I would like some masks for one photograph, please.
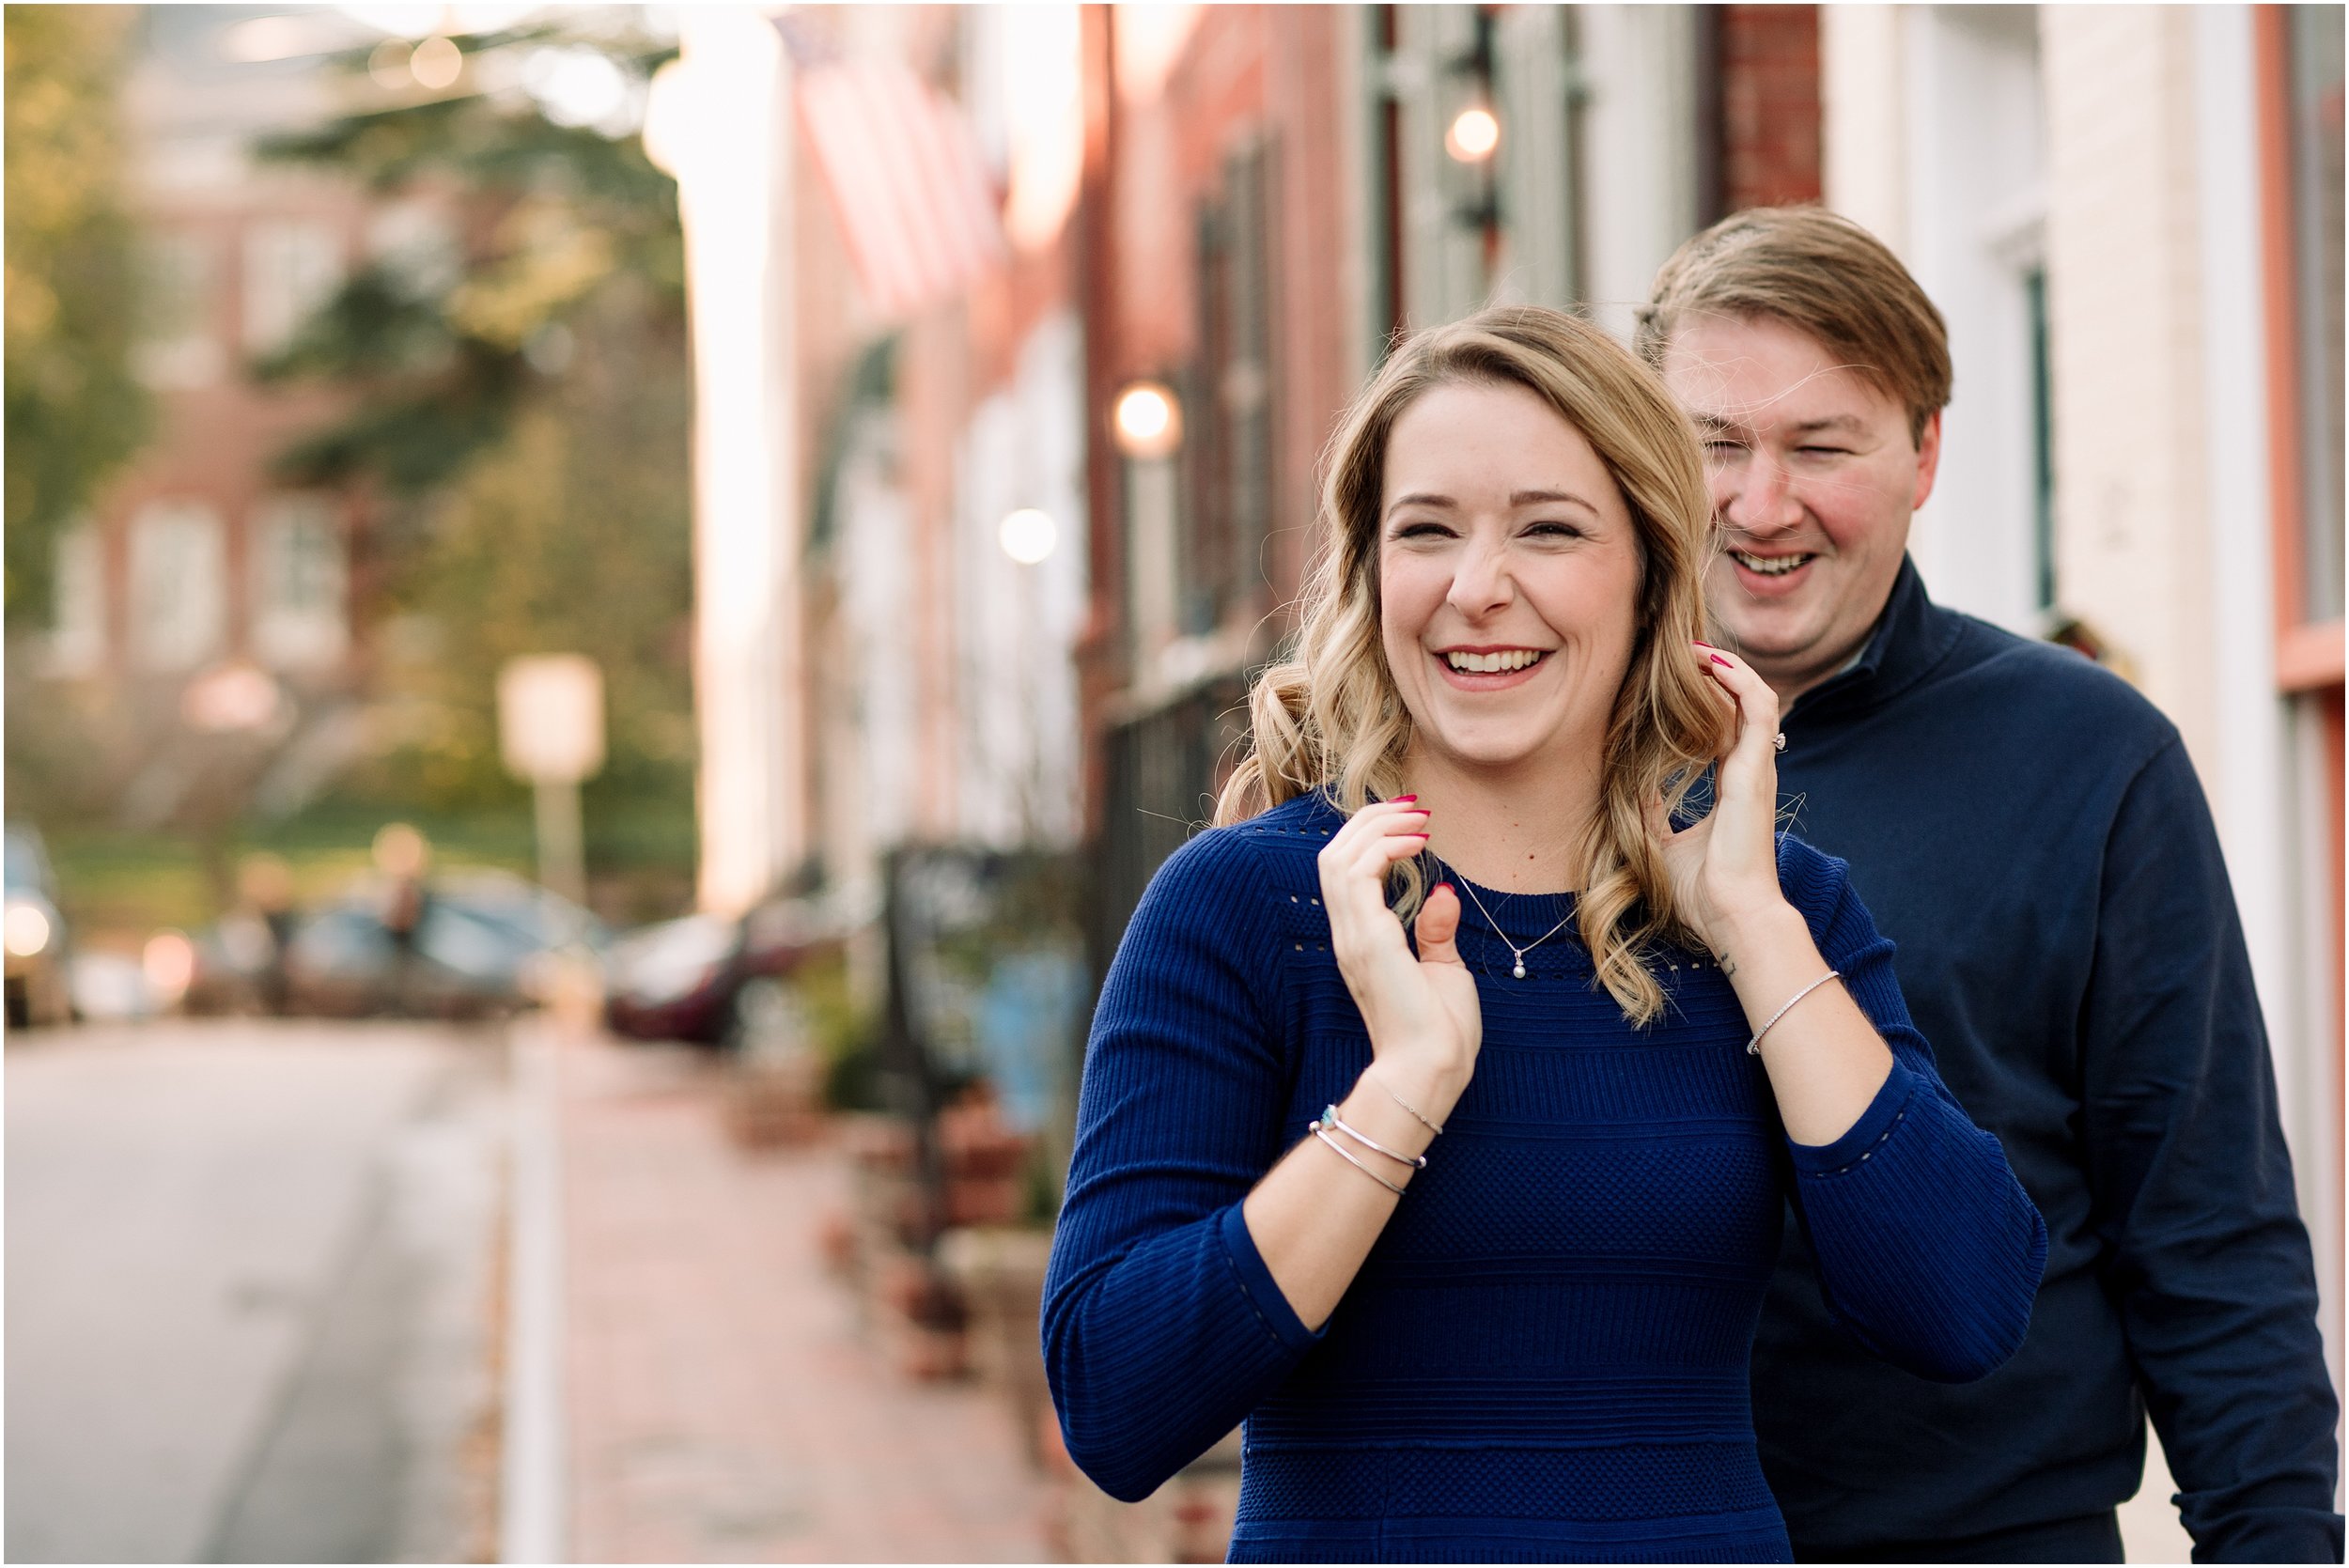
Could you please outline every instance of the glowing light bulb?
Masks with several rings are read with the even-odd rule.
[[[1446,150],[1455,160],[1464,163],[1481,162],[1493,154],[1500,139],[1500,129],[1497,119],[1489,110],[1480,105],[1473,105],[1461,111],[1452,123],[1445,136]]]
[[[1169,390],[1154,382],[1140,382],[1127,388],[1116,399],[1113,417],[1120,448],[1127,456],[1141,458],[1161,458],[1172,454],[1181,443],[1181,419],[1179,406]]]

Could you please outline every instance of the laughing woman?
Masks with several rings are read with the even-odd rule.
[[[1790,1199],[1841,1323],[1873,1352],[1930,1379],[1971,1380],[1999,1366],[2024,1335],[2045,1251],[2046,1230],[1998,1147],[1948,1095],[1904,1007],[1884,941],[1836,862],[1774,833],[1776,699],[1744,662],[1698,642],[1710,509],[1698,448],[1661,386],[1610,337],[1568,316],[1526,308],[1488,312],[1398,349],[1350,413],[1331,453],[1324,548],[1293,661],[1268,672],[1252,699],[1254,749],[1223,793],[1219,820],[1162,866],[1131,921],[1097,1005],[1041,1327],[1068,1452],[1112,1496],[1139,1499],[1245,1420],[1237,1560],[1787,1560],[1789,1544],[1754,1453],[1747,1357]],[[1710,766],[1715,804],[1693,821],[1681,796]]]

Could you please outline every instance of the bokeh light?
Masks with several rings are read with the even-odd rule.
[[[28,957],[39,953],[48,945],[51,935],[51,922],[42,909],[30,903],[10,903],[7,908],[5,918],[5,944],[8,954],[22,957]]]
[[[1500,128],[1497,119],[1489,110],[1480,105],[1471,105],[1455,116],[1445,137],[1446,151],[1455,160],[1464,163],[1481,162],[1493,155],[1500,138]]]
[[[522,68],[522,84],[549,121],[566,127],[594,127],[617,135],[633,127],[624,123],[630,99],[630,81],[618,66],[603,52],[588,47],[544,48],[531,52]]]
[[[409,70],[418,84],[430,90],[440,90],[454,85],[463,71],[463,54],[452,40],[445,37],[435,35],[418,43],[408,61]]]
[[[187,991],[194,976],[196,956],[194,944],[186,935],[175,929],[157,932],[146,943],[141,955],[141,968],[159,1007],[166,1009],[176,1006]]]
[[[1010,513],[1003,519],[999,531],[1000,546],[1011,559],[1022,565],[1035,565],[1049,558],[1057,544],[1057,528],[1051,517],[1037,508],[1020,508]]]
[[[1138,382],[1127,388],[1116,400],[1113,418],[1120,450],[1132,458],[1152,458],[1169,456],[1181,445],[1180,408],[1169,389],[1156,382]]]

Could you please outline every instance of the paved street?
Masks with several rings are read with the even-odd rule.
[[[505,1094],[498,1036],[415,1025],[336,1025],[235,1020],[12,1033],[7,1047],[7,1556],[13,1560],[467,1560],[490,1542],[494,1449],[489,1369]]]

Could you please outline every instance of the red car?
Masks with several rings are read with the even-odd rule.
[[[642,927],[614,941],[606,955],[606,1021],[614,1033],[646,1040],[682,1040],[719,1046],[736,1045],[771,988],[759,983],[780,980],[816,954],[835,950],[841,938],[832,922],[806,901],[793,899],[764,902],[739,919],[699,914]]]

